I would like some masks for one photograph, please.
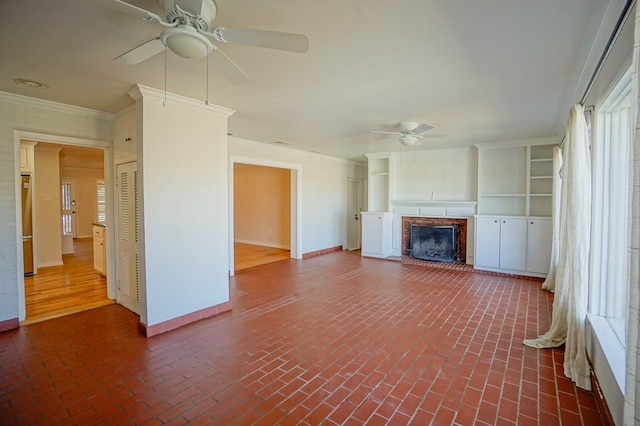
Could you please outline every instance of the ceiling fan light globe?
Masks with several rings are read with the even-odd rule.
[[[408,146],[417,146],[419,143],[419,139],[412,135],[403,135],[400,137],[400,141],[403,145]]]
[[[161,37],[161,41],[173,52],[179,56],[186,59],[200,59],[206,56],[213,50],[213,46],[209,40],[204,36],[200,34],[194,29],[190,27],[176,27],[163,30]]]

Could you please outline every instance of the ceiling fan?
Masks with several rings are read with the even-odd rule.
[[[120,63],[135,65],[146,60],[168,48],[177,55],[187,59],[200,59],[208,55],[214,66],[233,84],[241,84],[249,81],[249,77],[215,45],[211,42],[210,38],[220,43],[233,43],[303,53],[307,52],[309,41],[307,35],[244,28],[216,26],[211,25],[216,15],[216,6],[213,0],[157,0],[163,9],[164,17],[121,0],[95,0],[100,4],[137,17],[151,23],[165,27],[159,36],[142,44],[114,59]]]
[[[424,133],[434,128],[433,126],[426,124],[420,124],[416,122],[408,121],[398,123],[397,127],[399,131],[398,132],[376,131],[372,131],[373,133],[390,134],[399,136],[398,139],[403,145],[410,147],[416,147],[421,145],[421,141],[419,139],[423,137]]]

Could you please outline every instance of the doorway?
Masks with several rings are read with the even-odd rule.
[[[347,184],[347,250],[357,250],[361,248],[361,218],[360,214],[363,209],[363,185],[362,180],[349,178]]]
[[[63,177],[61,183],[61,204],[62,216],[61,220],[62,224],[62,255],[74,253],[74,241],[78,238],[76,217],[77,197],[77,179],[74,177]],[[101,174],[103,174],[103,170],[101,170]]]
[[[234,274],[235,270],[289,258],[301,259],[300,244],[300,195],[300,166],[257,160],[231,157],[229,171],[230,194],[229,261],[230,275]]]
[[[33,240],[35,265],[33,277],[25,277],[22,265],[24,257],[23,248],[19,248],[18,292],[19,304],[19,321],[29,323],[112,303],[115,295],[112,274],[108,272],[106,277],[100,275],[93,269],[92,224],[96,222],[95,211],[96,207],[95,174],[99,175],[108,182],[110,178],[111,148],[108,142],[81,139],[29,132],[14,131],[14,144],[16,151],[21,151],[21,142],[28,141],[44,147],[48,151],[60,149],[56,189],[51,189],[51,195],[38,193],[38,179],[47,177],[47,170],[39,171],[35,160],[31,175],[34,179],[34,200],[33,213],[34,217]],[[38,214],[45,212],[48,201],[56,199],[59,203],[57,218],[50,218],[39,222]],[[58,245],[54,261],[47,261],[45,253]],[[20,206],[16,210],[16,221],[19,229],[22,222]],[[107,200],[109,204],[112,190],[109,184]],[[48,237],[57,233],[57,243]],[[20,170],[20,160],[16,158],[16,170]],[[110,267],[112,256],[107,256]],[[48,220],[55,225],[47,226]],[[109,213],[108,221],[112,220]],[[106,238],[111,241],[111,235]]]

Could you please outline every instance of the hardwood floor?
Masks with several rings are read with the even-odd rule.
[[[235,258],[234,259],[234,267],[236,271],[245,269],[290,258],[290,250],[286,249],[282,249],[239,243],[235,242],[234,245]]]
[[[64,265],[42,268],[38,268],[38,274],[25,278],[26,318],[22,325],[33,323],[114,303],[115,301],[107,299],[106,278],[95,271],[93,267],[93,255],[92,238],[83,238],[74,240],[74,254],[63,255]]]
[[[26,319],[20,324],[25,325],[61,316],[115,303],[115,301],[107,298],[106,278],[95,271],[93,267],[93,250],[91,237],[74,240],[74,254],[63,255],[64,266],[38,268],[38,274],[25,278]],[[290,258],[290,250],[251,245],[240,243],[235,243],[235,267],[236,271]]]

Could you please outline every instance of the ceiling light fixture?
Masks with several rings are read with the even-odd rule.
[[[14,78],[13,80],[16,84],[30,88],[36,88],[47,89],[50,87],[49,86],[43,83],[33,80],[21,78]]]
[[[168,28],[161,33],[161,39],[162,43],[179,56],[186,59],[200,59],[212,52],[213,46],[211,42],[194,28],[189,26],[183,27]]]
[[[419,142],[417,137],[411,134],[404,134],[399,138],[401,143],[406,146],[416,146]]]

